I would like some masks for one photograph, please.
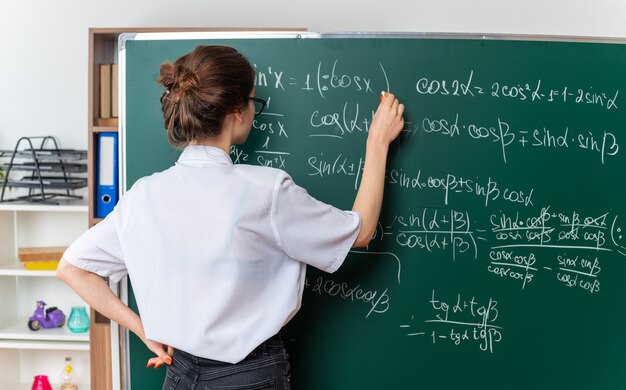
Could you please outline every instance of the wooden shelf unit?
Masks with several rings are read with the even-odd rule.
[[[47,270],[26,270],[17,258],[19,247],[54,246],[63,246],[68,245],[87,229],[87,201],[68,201],[58,205],[50,205],[7,202],[0,205],[0,295],[2,299],[2,310],[0,310],[0,364],[3,368],[0,388],[6,389],[31,388],[33,375],[40,374],[49,375],[58,386],[57,373],[62,369],[65,356],[71,356],[76,365],[76,379],[86,388],[90,387],[89,358],[90,341],[88,333],[74,334],[65,325],[60,328],[32,331],[27,328],[28,318],[35,309],[37,300],[43,300],[50,306],[56,306],[69,316],[72,306],[88,306],[85,302],[67,286],[55,277],[55,271]]]

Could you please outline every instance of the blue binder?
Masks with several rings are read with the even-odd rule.
[[[98,218],[103,218],[111,212],[118,200],[118,133],[110,132],[98,133],[97,154],[96,189],[95,216]]]

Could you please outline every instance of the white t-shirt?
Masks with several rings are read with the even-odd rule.
[[[175,166],[141,179],[122,197],[112,212],[101,222],[83,234],[65,252],[64,259],[76,266],[116,281],[129,274],[147,338],[201,357],[232,363],[240,361],[261,343],[278,332],[300,308],[307,264],[328,272],[334,272],[341,265],[361,229],[358,213],[338,210],[311,197],[284,172],[277,169],[247,165],[233,165],[229,155],[217,147],[189,146],[183,152]]]

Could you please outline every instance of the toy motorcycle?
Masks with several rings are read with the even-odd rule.
[[[42,301],[37,301],[37,307],[33,315],[28,319],[28,326],[31,331],[36,331],[42,328],[51,328],[62,327],[65,323],[65,314],[60,310],[55,307],[52,307],[45,309],[46,303]]]

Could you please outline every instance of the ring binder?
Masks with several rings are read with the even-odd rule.
[[[118,161],[117,156],[118,134],[113,132],[104,132],[98,134],[97,164],[96,198],[95,207],[95,216],[98,218],[104,218],[112,211],[118,199]]]

